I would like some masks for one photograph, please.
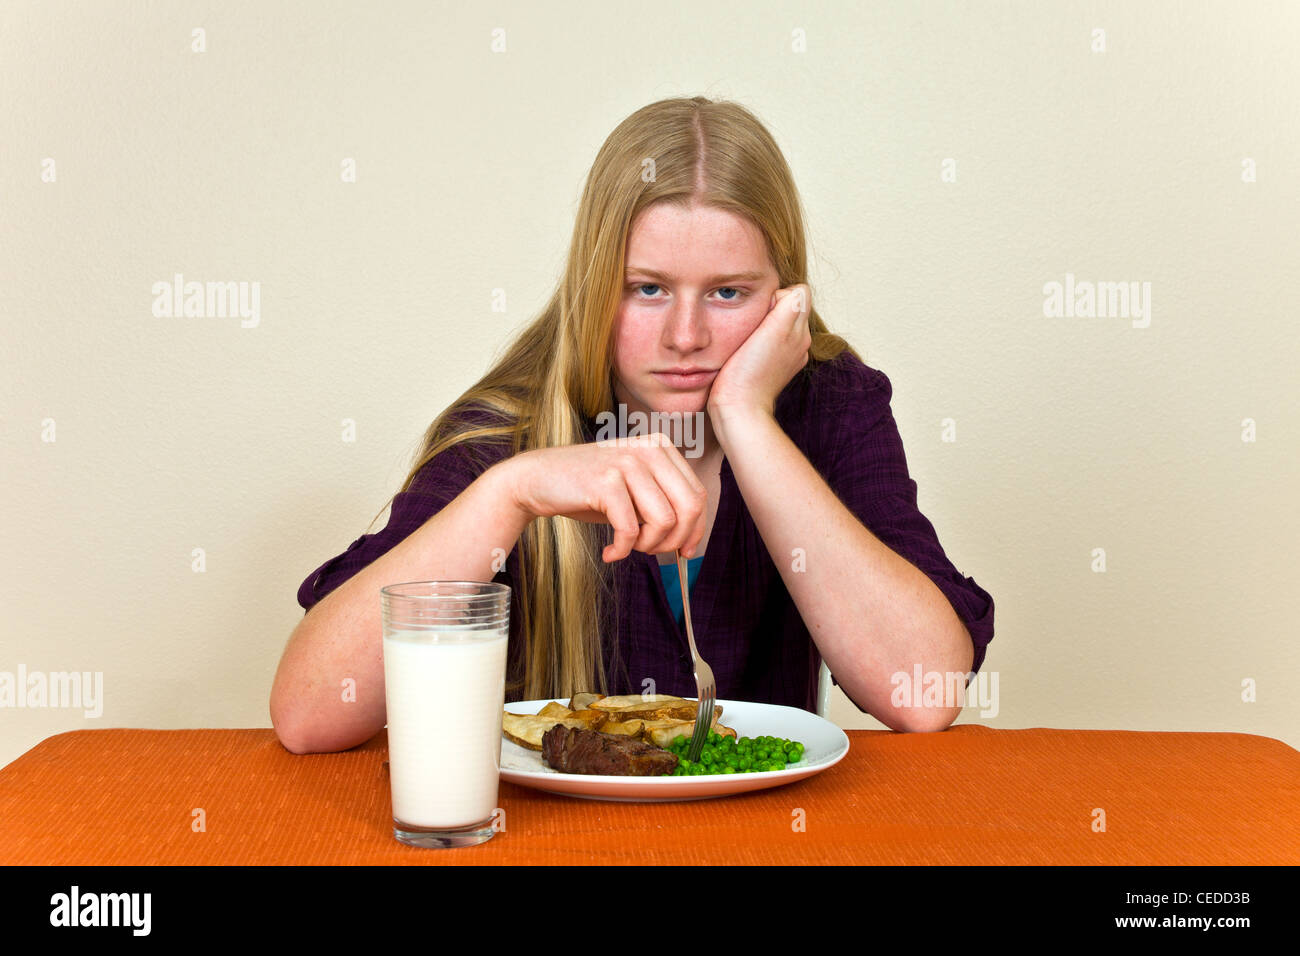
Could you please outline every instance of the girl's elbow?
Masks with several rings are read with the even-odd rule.
[[[893,728],[901,732],[916,733],[931,733],[944,731],[952,725],[962,708],[958,707],[926,707],[918,708],[909,713],[901,726]]]

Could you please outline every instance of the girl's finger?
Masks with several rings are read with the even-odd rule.
[[[688,545],[696,545],[703,536],[707,492],[688,466],[678,467],[677,462],[683,460],[675,448],[670,445],[662,449],[663,454],[654,458],[652,466],[654,475],[672,504],[676,519],[674,527],[660,544],[659,551],[686,549]]]
[[[797,318],[805,317],[810,311],[810,298],[809,291],[806,285],[800,283],[792,292],[793,300],[792,304]]]
[[[636,447],[641,448],[657,482],[670,501],[676,520],[676,529],[664,540],[659,542],[659,552],[685,547],[691,554],[705,534],[707,491],[681,453],[666,436],[658,432],[638,437]],[[638,540],[638,550],[646,550]]]
[[[705,489],[680,451],[669,441],[665,438],[661,445],[662,453],[673,465],[686,481],[689,487],[699,494],[705,494]],[[702,433],[702,428],[696,430],[697,435]]]
[[[649,466],[639,458],[631,458],[623,467],[623,475],[637,513],[644,522],[633,546],[636,550],[654,553],[654,548],[671,532],[677,521],[676,513],[668,497],[660,486]]]
[[[614,530],[614,541],[604,549],[602,556],[607,563],[629,556],[640,530],[637,514],[620,470],[612,466],[604,479],[604,487],[599,498],[599,504],[608,521]]]

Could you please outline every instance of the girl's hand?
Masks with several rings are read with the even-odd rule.
[[[602,557],[607,563],[626,557],[634,550],[653,554],[681,549],[688,558],[704,536],[707,492],[671,440],[660,432],[578,445],[532,450],[510,458],[515,506],[534,517],[563,516],[590,523],[609,523],[615,530],[613,543],[605,547]]]
[[[769,415],[773,414],[776,397],[797,372],[807,363],[811,337],[808,320],[811,309],[809,286],[801,283],[775,292],[769,313],[724,364],[712,384],[708,400],[708,410],[714,418],[731,410],[761,411]]]

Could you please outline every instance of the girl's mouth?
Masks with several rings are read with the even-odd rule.
[[[717,374],[716,370],[679,371],[671,370],[651,373],[658,379],[672,388],[683,390],[695,390],[708,385]]]

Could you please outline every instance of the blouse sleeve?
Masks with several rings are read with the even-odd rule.
[[[887,375],[852,358],[834,364],[828,389],[823,389],[817,415],[823,438],[824,478],[847,508],[880,540],[927,575],[942,592],[968,630],[974,646],[972,673],[980,669],[993,634],[994,601],[986,590],[956,569],[945,553],[932,524],[917,508],[917,485],[909,475],[902,441],[890,408],[892,388]]]
[[[505,455],[500,446],[480,443],[460,443],[439,453],[421,468],[408,490],[397,494],[392,502],[389,520],[385,528],[373,534],[363,534],[349,545],[345,551],[331,558],[308,575],[298,590],[298,603],[307,611],[334,589],[398,544],[454,499],[492,463]]]

